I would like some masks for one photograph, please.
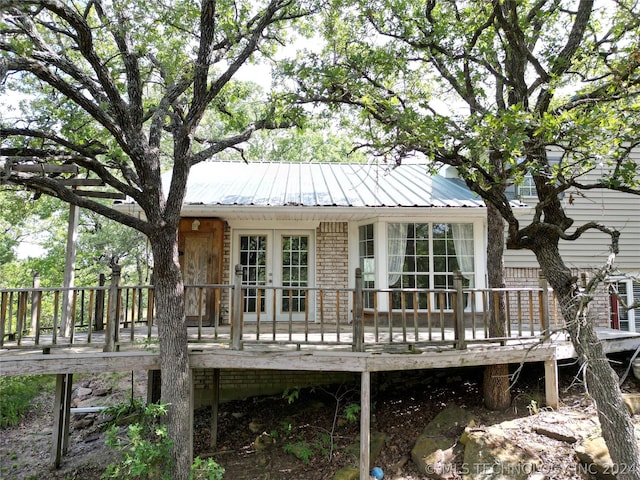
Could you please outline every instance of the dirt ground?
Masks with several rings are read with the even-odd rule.
[[[348,412],[359,400],[358,386],[342,386],[303,392],[291,402],[280,396],[252,398],[223,404],[220,408],[218,441],[214,452],[209,447],[210,409],[200,409],[195,414],[194,454],[203,457],[212,457],[226,469],[224,478],[233,480],[284,479],[331,480],[336,471],[347,465],[357,465],[356,456],[360,421]],[[424,479],[409,457],[413,444],[429,421],[448,404],[453,403],[472,409],[476,413],[477,425],[490,425],[510,420],[509,435],[519,444],[533,447],[540,455],[549,479],[568,480],[592,478],[577,471],[573,445],[535,433],[537,405],[541,405],[545,374],[540,365],[529,365],[512,390],[513,404],[509,410],[498,414],[484,409],[481,402],[482,370],[474,368],[440,371],[436,370],[373,376],[373,408],[372,428],[386,435],[385,447],[374,463],[385,471],[385,479],[408,480]],[[19,479],[87,480],[98,479],[107,464],[117,461],[116,453],[104,445],[104,420],[98,415],[73,415],[68,451],[59,470],[49,469],[52,438],[52,393],[43,393],[35,401],[20,425],[0,431],[0,480]],[[134,398],[144,400],[146,393],[146,373],[131,375],[82,376],[74,379],[74,388],[83,388],[94,393],[83,400],[76,400],[79,405],[114,405]],[[597,430],[596,411],[591,401],[575,378],[575,366],[561,367],[561,425],[567,426],[578,421],[592,419]],[[631,374],[622,387],[624,392],[640,392],[640,385]],[[622,372],[629,357],[616,357],[616,369]],[[303,461],[293,455],[295,450]]]

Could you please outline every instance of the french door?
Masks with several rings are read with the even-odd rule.
[[[311,231],[289,231],[272,230],[268,231],[245,231],[237,232],[235,237],[236,253],[236,261],[242,268],[242,282],[245,287],[243,299],[244,317],[247,321],[264,320],[272,320],[275,314],[276,320],[304,320],[306,310],[311,321],[313,296],[305,287],[312,287],[313,277],[313,264],[312,260],[313,236]]]

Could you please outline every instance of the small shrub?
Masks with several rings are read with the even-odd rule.
[[[211,458],[204,460],[199,457],[196,457],[191,468],[190,480],[222,480],[225,469],[221,466]]]
[[[4,428],[17,425],[25,412],[29,407],[33,399],[44,389],[53,387],[53,377],[42,375],[29,375],[27,376],[0,377],[0,428]]]
[[[307,442],[303,441],[294,441],[296,442],[286,443],[283,447],[284,451],[293,455],[304,463],[309,464],[311,459],[314,454],[314,450]]]
[[[125,438],[120,435],[121,430],[114,423],[107,432],[107,446],[123,453],[119,464],[109,464],[105,472],[102,476],[103,479],[116,479],[125,478],[133,480],[152,479],[171,480],[169,475],[171,458],[170,453],[172,442],[167,436],[166,425],[161,424],[161,417],[166,414],[166,405],[158,404],[150,404],[144,410],[140,422],[131,424],[127,429]]]
[[[140,410],[140,421],[129,425],[126,431],[126,436],[122,436],[121,429],[113,422],[107,433],[106,445],[123,453],[119,464],[110,464],[102,476],[103,479],[120,479],[141,480],[145,479],[172,480],[169,474],[171,465],[171,450],[173,443],[167,434],[166,426],[162,422],[162,418],[167,414],[167,404],[150,404],[143,408],[140,403],[113,407],[109,413],[115,417],[114,422],[121,417]],[[225,469],[212,459],[203,460],[197,457],[191,467],[190,480],[222,480]]]
[[[360,409],[360,405],[356,403],[350,403],[345,406],[344,409],[345,418],[350,422],[357,422],[359,418]]]

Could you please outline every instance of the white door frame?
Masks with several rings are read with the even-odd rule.
[[[315,230],[299,229],[272,229],[248,228],[234,230],[232,236],[233,265],[240,264],[240,238],[246,236],[264,236],[266,240],[265,286],[282,287],[282,238],[289,235],[296,236],[308,236],[307,253],[307,279],[308,287],[314,287],[315,283]],[[260,321],[269,321],[273,319],[274,306],[276,313],[276,320],[281,321],[289,320],[290,316],[289,312],[282,312],[282,289],[276,290],[275,303],[272,289],[267,289],[264,299],[264,311],[260,313]],[[315,295],[312,290],[307,297],[308,301],[307,310],[309,314],[309,321],[315,321]],[[256,321],[258,317],[257,313],[245,312],[243,317],[247,321]],[[291,314],[291,318],[296,321],[304,320],[304,312]]]

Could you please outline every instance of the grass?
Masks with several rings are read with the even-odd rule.
[[[0,377],[0,428],[4,428],[17,425],[35,397],[44,390],[53,389],[55,384],[55,377],[50,375],[29,375],[26,376]]]

